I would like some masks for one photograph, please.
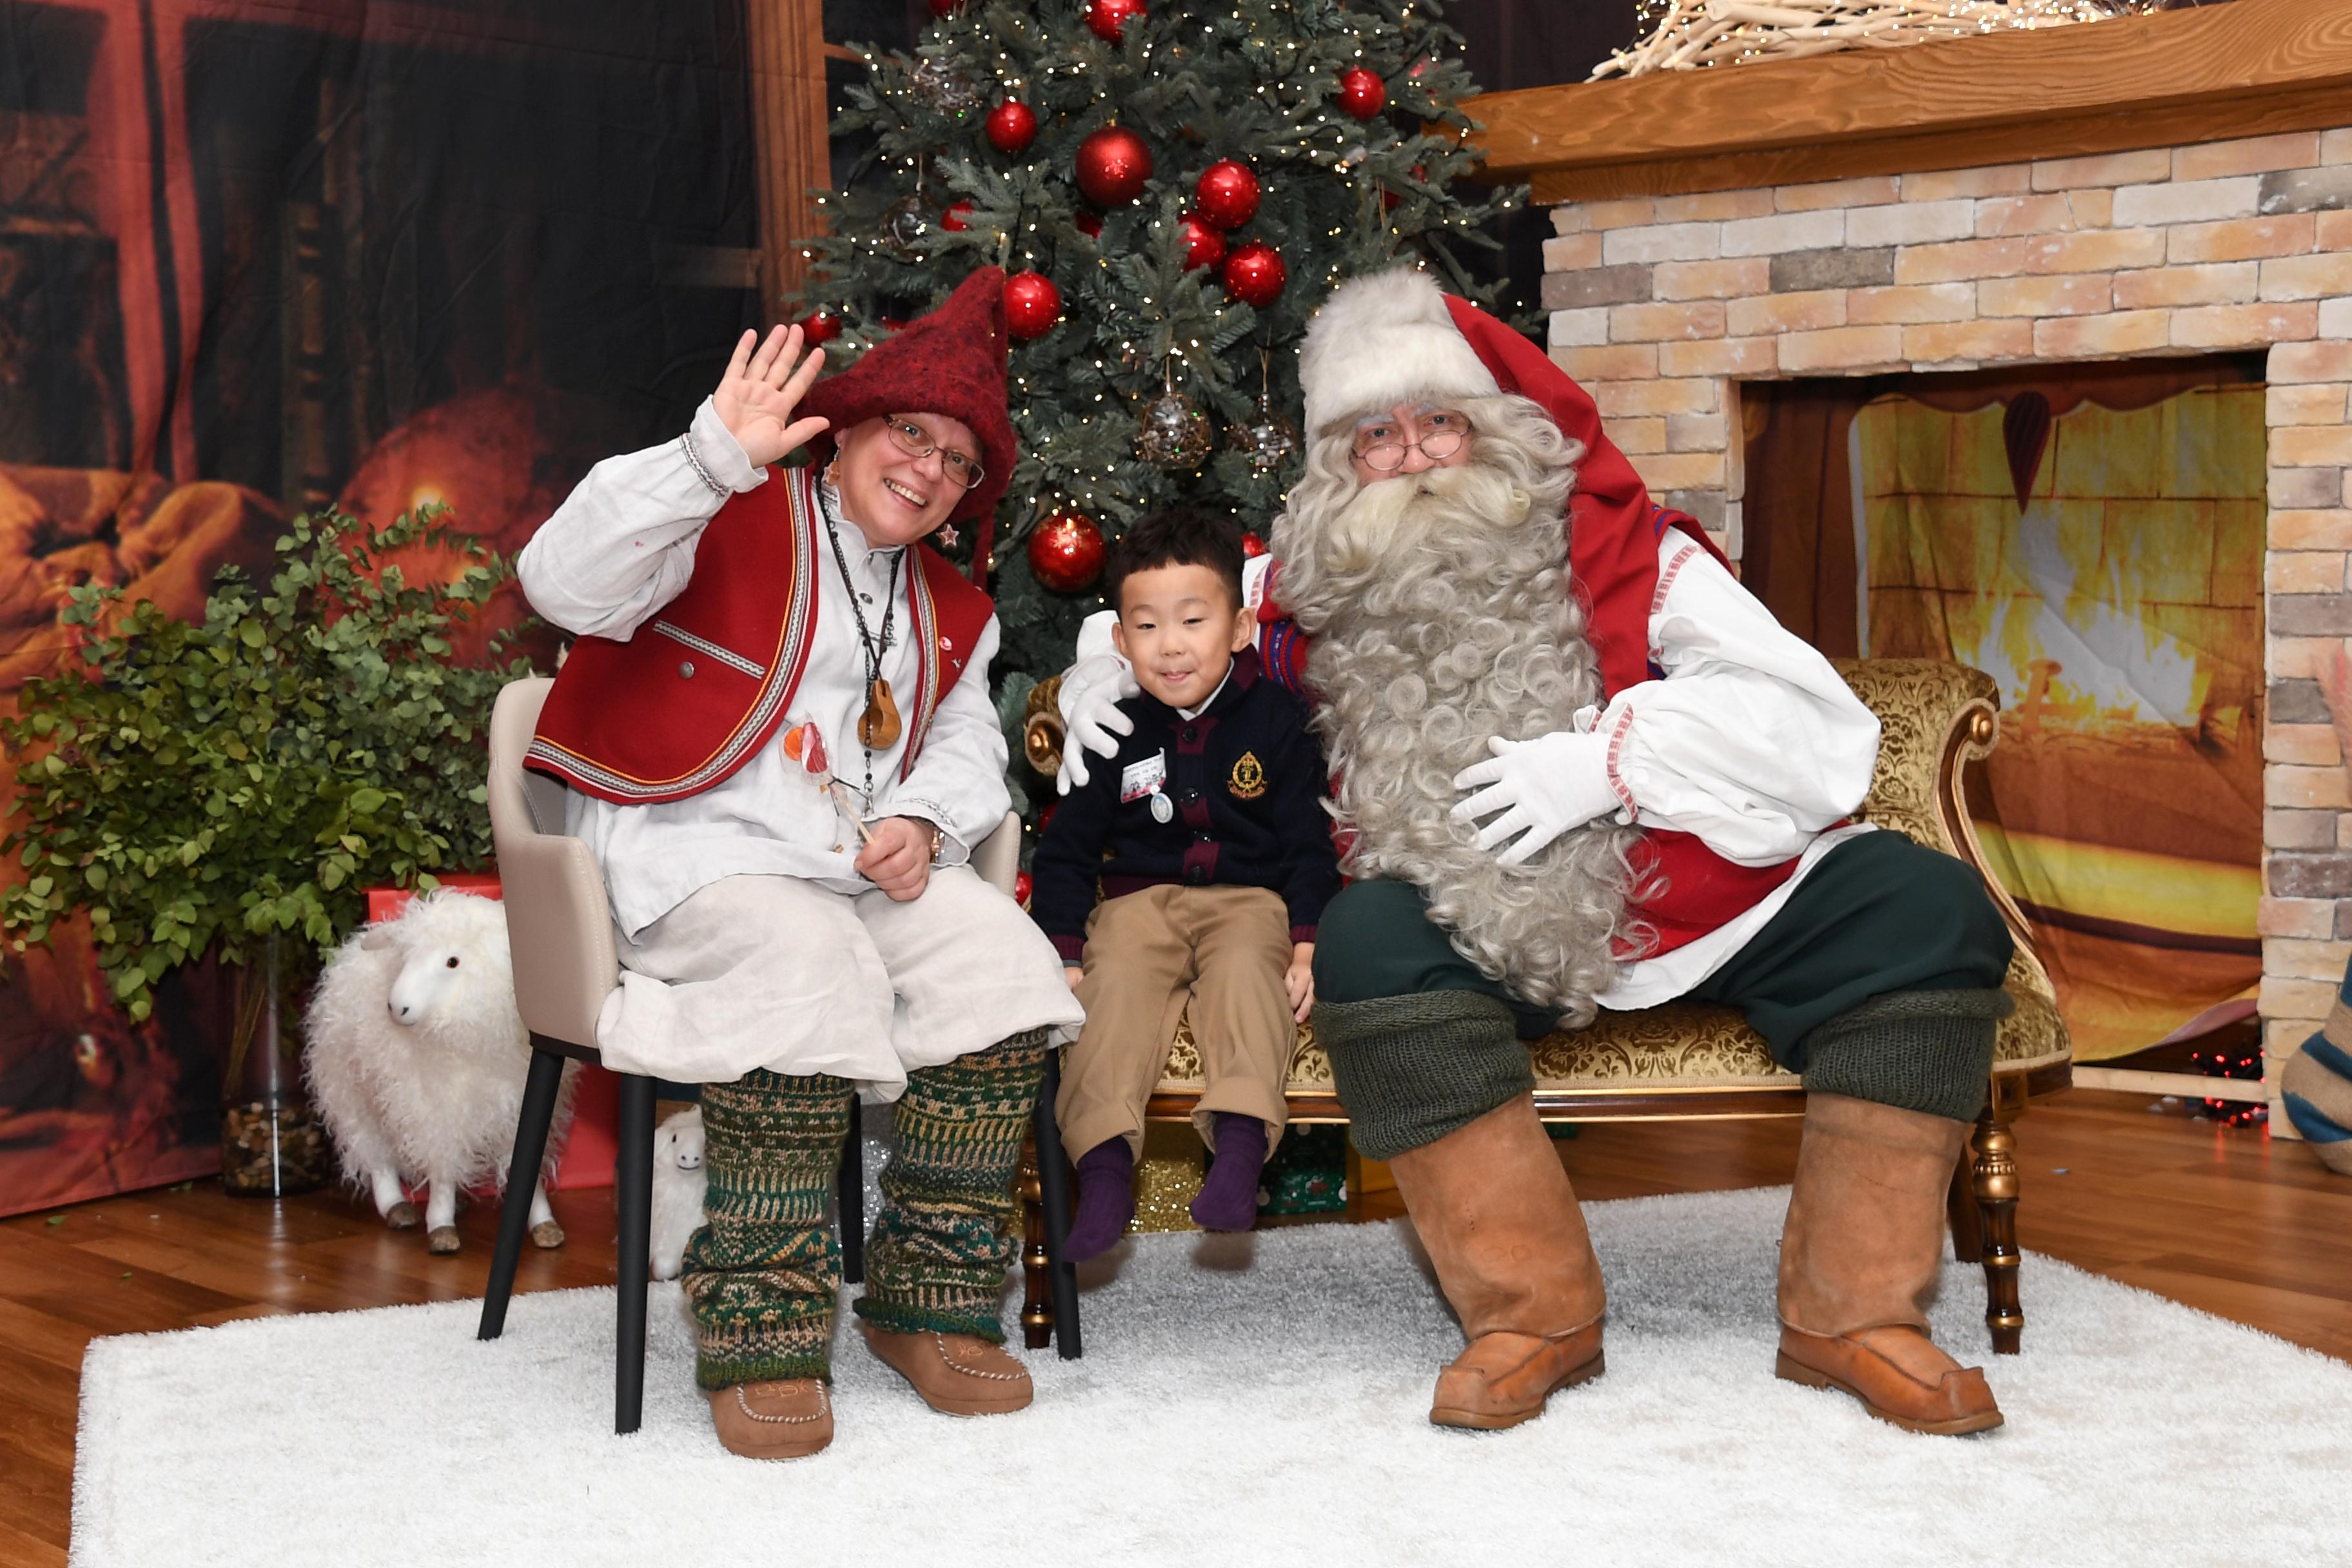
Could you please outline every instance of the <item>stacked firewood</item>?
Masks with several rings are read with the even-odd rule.
[[[1685,70],[1711,65],[1791,58],[1858,47],[1897,47],[1937,39],[1998,31],[2044,28],[2097,20],[2147,7],[2136,0],[1654,0],[1645,10],[1662,16],[1648,37],[1598,65],[1591,77],[1640,76],[1661,70]]]

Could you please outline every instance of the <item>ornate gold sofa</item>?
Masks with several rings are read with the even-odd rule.
[[[2006,984],[2018,1005],[2000,1027],[1986,1103],[1953,1180],[1948,1205],[1957,1258],[1983,1264],[1987,1284],[1987,1321],[1996,1352],[2016,1353],[2021,1332],[2014,1217],[2019,1185],[2011,1124],[2032,1098],[2064,1089],[2071,1083],[2071,1048],[2051,985],[2020,910],[1987,869],[1963,800],[1963,768],[1993,749],[1999,689],[1990,676],[1969,667],[1924,659],[1834,660],[1854,692],[1883,721],[1882,747],[1872,788],[1859,816],[1956,856],[1978,869],[2018,942]],[[1605,1013],[1586,1031],[1558,1032],[1531,1046],[1539,1112],[1549,1121],[1650,1121],[1800,1116],[1804,1105],[1801,1080],[1774,1064],[1764,1043],[1732,1009],[1675,1002],[1639,1012]],[[1302,1026],[1286,1094],[1294,1122],[1344,1122],[1328,1058]],[[1162,1081],[1148,1106],[1153,1121],[1184,1121],[1204,1087],[1188,1025],[1181,1026]],[[1051,1328],[1042,1216],[1034,1179],[1028,1181],[1025,1326],[1028,1345],[1044,1346]],[[1057,769],[1061,732],[1053,705],[1058,682],[1046,682],[1032,693],[1024,750],[1042,773]],[[1365,1173],[1351,1160],[1351,1191]]]

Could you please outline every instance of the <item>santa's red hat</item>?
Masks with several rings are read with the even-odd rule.
[[[1570,569],[1589,604],[1616,605],[1618,584],[1655,577],[1657,541],[1666,526],[1676,526],[1720,558],[1693,519],[1654,504],[1634,467],[1606,436],[1592,397],[1531,341],[1469,302],[1443,291],[1425,270],[1405,265],[1344,283],[1315,315],[1301,350],[1300,374],[1310,435],[1398,406],[1507,394],[1528,397],[1543,407],[1564,435],[1582,447],[1570,509]],[[1599,642],[1610,689],[1622,689],[1645,675],[1645,643],[1637,626],[1631,633]]]
[[[971,428],[979,441],[984,479],[969,491],[950,514],[954,520],[978,520],[972,577],[980,582],[985,575],[994,510],[1010,480],[1019,450],[1008,414],[1007,371],[1008,337],[1003,302],[1003,271],[991,265],[977,269],[940,305],[866,351],[855,365],[819,380],[803,399],[800,412],[827,418],[834,437],[867,419],[895,414],[931,413],[953,417]]]

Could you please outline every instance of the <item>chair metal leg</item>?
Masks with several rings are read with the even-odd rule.
[[[1033,1120],[1041,1207],[1043,1212],[1054,1334],[1058,1355],[1062,1360],[1079,1360],[1083,1352],[1075,1266],[1064,1257],[1071,1215],[1069,1168],[1055,1116],[1059,1083],[1059,1052],[1049,1049]]]
[[[565,1059],[551,1050],[534,1048],[528,1072],[507,1184],[501,1205],[499,1228],[478,1331],[478,1341],[495,1340],[501,1334],[528,1225],[532,1195],[540,1173]]]
[[[846,1135],[837,1175],[836,1213],[844,1282],[853,1285],[862,1284],[866,1229],[862,1135],[862,1101],[852,1098]]]
[[[615,1167],[615,1202],[617,1225],[616,1390],[615,1431],[619,1434],[634,1433],[641,1425],[649,1264],[648,1259],[656,1082],[635,1073],[619,1076],[620,1121]]]

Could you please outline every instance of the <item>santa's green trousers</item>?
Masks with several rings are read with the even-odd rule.
[[[710,1389],[750,1381],[828,1376],[841,1255],[825,1211],[850,1124],[854,1092],[848,1081],[827,1075],[789,1076],[757,1070],[732,1083],[705,1085],[702,1100],[709,1177],[705,1224],[688,1242],[682,1278],[697,1330],[698,1383]],[[1045,1031],[1036,1029],[941,1066],[915,1069],[894,1111],[894,1151],[880,1178],[883,1205],[867,1246],[860,1315],[888,1330],[962,1332],[1002,1342],[1002,1300],[1013,1251],[1013,1178],[1044,1071]]]
[[[1999,1020],[2012,1009],[2002,984],[2012,952],[2011,938],[1977,874],[1963,862],[1887,830],[1856,837],[1827,852],[1761,930],[1687,997],[1740,1009],[1781,1066],[1803,1075],[1807,1088],[1959,1121],[1973,1120],[1985,1101]],[[1433,1142],[1534,1087],[1526,1042],[1549,1032],[1556,1021],[1478,973],[1430,918],[1420,889],[1400,881],[1361,880],[1341,890],[1322,914],[1314,959],[1317,1037],[1328,1051],[1358,1149],[1380,1159]]]

